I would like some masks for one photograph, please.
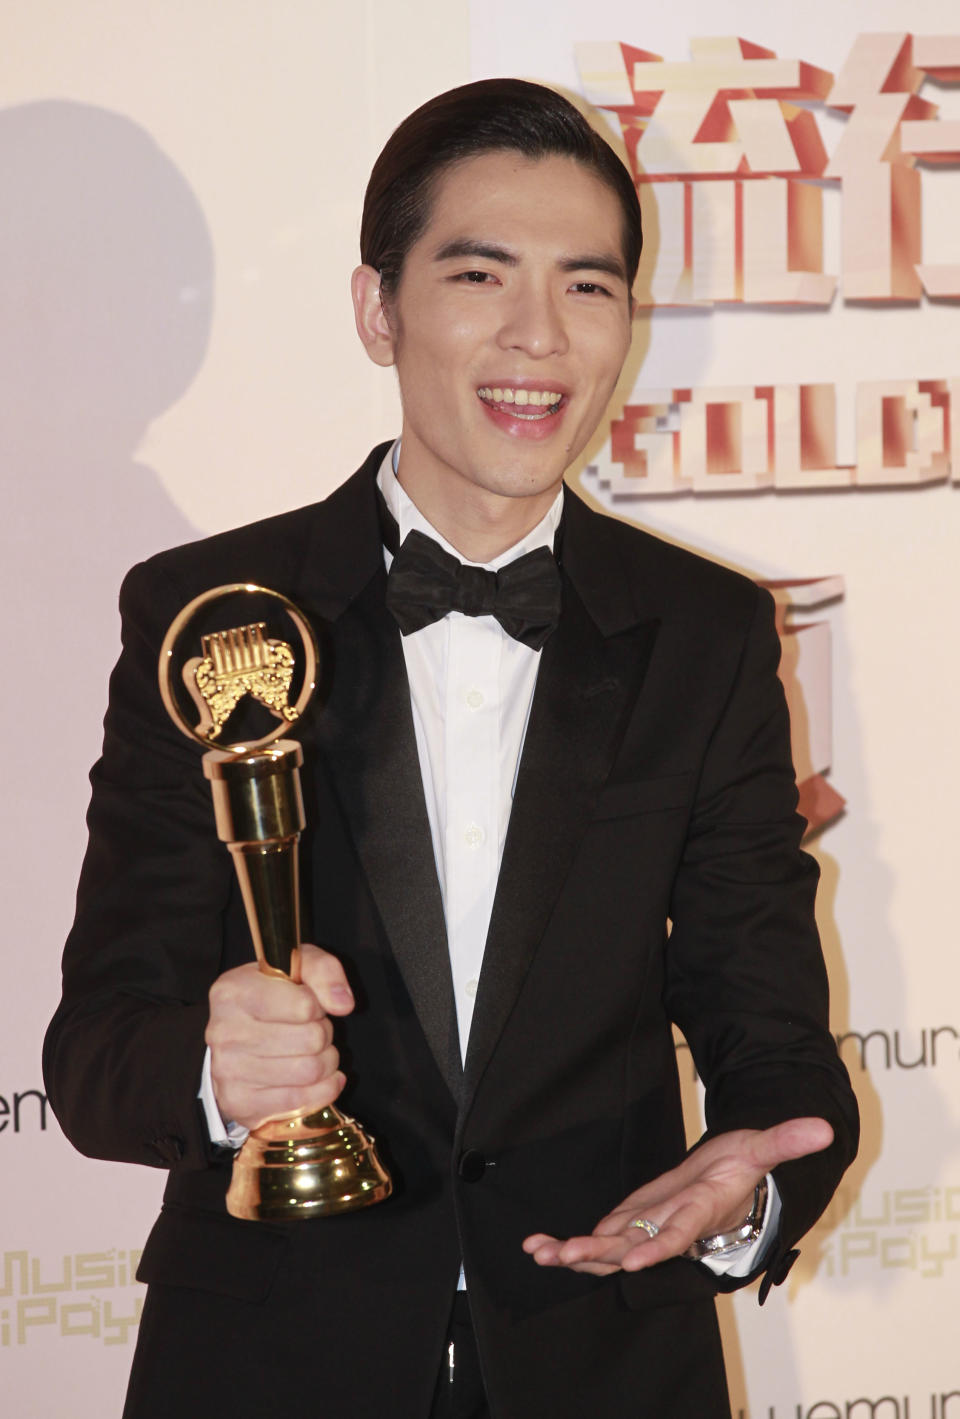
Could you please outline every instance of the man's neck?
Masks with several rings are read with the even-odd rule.
[[[401,460],[396,476],[406,494],[436,531],[467,561],[482,564],[488,563],[519,542],[540,523],[556,499],[559,484],[529,497],[505,497],[473,485],[460,484],[452,490],[427,483],[409,475]]]

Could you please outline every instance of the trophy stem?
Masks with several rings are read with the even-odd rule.
[[[204,775],[211,781],[217,834],[232,854],[260,969],[269,974],[280,974],[299,983],[300,904],[299,899],[298,842],[305,820],[299,769],[304,757],[298,742],[280,740],[263,749],[239,755],[222,750],[210,750],[203,758]]]
[[[227,844],[235,865],[260,971],[300,983],[300,936],[298,842],[305,821],[299,770],[303,755],[298,742],[279,740],[262,749],[234,754],[227,750],[210,750],[203,758],[204,773],[211,783],[218,836]],[[389,1196],[393,1185],[377,1156],[373,1141],[354,1120],[331,1105],[320,1110],[306,1110],[266,1119],[253,1130],[235,1157],[226,1207],[233,1216],[247,1220],[290,1220],[335,1214],[368,1206]]]

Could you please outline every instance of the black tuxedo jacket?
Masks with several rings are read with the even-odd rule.
[[[163,1211],[148,1241],[140,1274],[149,1284],[127,1414],[263,1416],[282,1398],[289,1412],[426,1419],[461,1256],[493,1413],[503,1419],[618,1414],[705,1419],[728,1413],[712,1299],[720,1284],[698,1264],[679,1259],[638,1275],[600,1278],[537,1268],[519,1246],[528,1232],[584,1233],[631,1189],[677,1163],[686,1153],[671,1021],[682,1027],[705,1083],[708,1130],[765,1126],[795,1115],[824,1115],[837,1132],[831,1149],[778,1170],[783,1216],[766,1281],[783,1279],[792,1244],[818,1217],[856,1147],[856,1108],[827,1027],[827,987],[812,914],[817,868],[797,847],[801,836],[770,599],[749,581],[566,499],[561,555],[564,603],[559,627],[543,649],[464,1067],[460,1063],[443,915],[418,764],[400,636],[388,613],[373,481],[385,449],[376,448],[359,473],[321,504],[160,555],[130,572],[122,591],[123,651],[112,681],[103,755],[91,775],[90,842],[64,962],[64,994],[44,1048],[48,1095],[68,1135],[85,1153],[170,1168]],[[223,1207],[231,1160],[209,1146],[197,1102],[209,986],[217,974],[253,956],[227,852],[217,841],[196,751],[167,721],[156,687],[157,650],[168,623],[189,598],[213,585],[250,579],[285,592],[315,619],[323,641],[325,701],[303,729],[308,830],[302,848],[308,935],[343,959],[359,1005],[336,1029],[349,1084],[340,1102],[373,1132],[397,1185],[394,1197],[364,1213],[286,1225],[234,1221]]]

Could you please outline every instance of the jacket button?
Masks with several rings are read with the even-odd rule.
[[[484,1175],[486,1168],[486,1160],[483,1154],[477,1150],[469,1149],[461,1155],[458,1166],[458,1174],[465,1182],[472,1183],[480,1181]]]

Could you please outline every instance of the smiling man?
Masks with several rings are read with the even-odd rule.
[[[49,1095],[68,1134],[89,1154],[170,1167],[164,1210],[147,1244],[140,1276],[150,1283],[126,1410],[129,1419],[201,1414],[258,1418],[275,1409],[332,1416],[719,1419],[729,1413],[712,1296],[764,1274],[760,1298],[788,1272],[795,1242],[821,1213],[856,1146],[856,1108],[827,1027],[826,981],[813,918],[816,866],[803,853],[770,598],[749,581],[587,509],[561,480],[600,422],[629,349],[641,219],[630,175],[566,100],[537,85],[498,79],[455,90],[418,109],[389,140],[368,186],[353,292],[358,332],[372,360],[397,371],[403,428],[325,503],[173,551],[133,570],[120,597],[125,627],[90,813],[91,842],[64,962],[64,995],[44,1052]],[[303,860],[315,946],[305,946],[301,986],[259,975],[194,756],[167,724],[155,688],[156,650],[173,614],[208,585],[252,579],[285,592],[317,621],[331,665],[329,697],[304,732],[310,843]],[[369,1211],[293,1224],[236,1222],[224,1208],[234,1149],[264,1116],[338,1099],[372,1129],[392,1170],[395,1195]],[[682,1027],[706,1086],[707,1138],[686,1151],[672,1031]]]

